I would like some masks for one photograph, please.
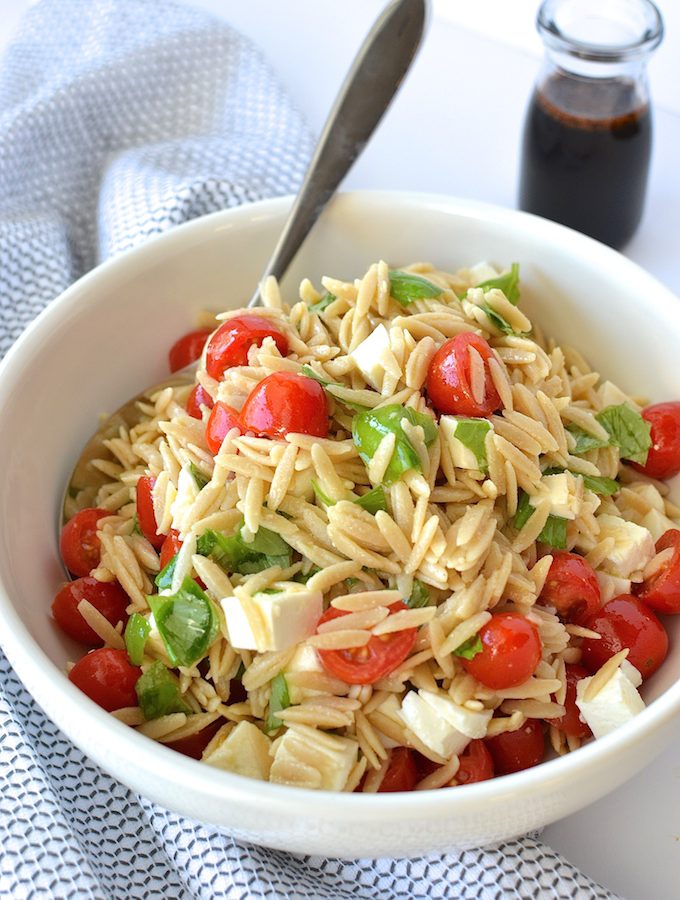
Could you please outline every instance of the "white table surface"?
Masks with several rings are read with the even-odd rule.
[[[404,88],[346,182],[345,188],[390,188],[439,192],[515,206],[520,132],[527,100],[537,71],[540,45],[532,31],[536,0],[438,0],[426,43]],[[680,750],[677,744],[620,790],[583,811],[547,828],[543,838],[596,880],[630,900],[674,900],[680,896]],[[246,0],[191,0],[193,5],[212,11],[252,38],[261,47],[315,130],[319,130],[353,55],[382,6],[382,0]],[[660,0],[667,25],[667,37],[652,67],[652,92],[657,102],[655,146],[647,204],[642,226],[625,253],[680,294],[680,179],[678,172],[680,153],[680,4],[677,0]],[[0,49],[8,41],[28,0],[0,0]]]

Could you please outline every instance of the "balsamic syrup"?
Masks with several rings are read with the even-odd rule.
[[[534,93],[527,115],[524,133],[523,158],[520,186],[520,205],[522,209],[555,220],[589,235],[619,249],[632,237],[642,217],[651,147],[651,117],[648,103],[640,104],[632,80],[620,78],[603,80],[595,84],[591,81],[558,74],[550,77],[544,85]]]

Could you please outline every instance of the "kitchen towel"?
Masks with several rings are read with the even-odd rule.
[[[296,190],[312,148],[310,132],[254,46],[222,22],[164,0],[43,0],[30,8],[19,32],[0,64],[0,352],[4,353],[31,319],[65,287],[97,263],[179,223],[208,212]],[[41,712],[0,654],[0,896],[8,898],[166,898],[387,898],[603,898],[614,898],[535,838],[518,839],[492,848],[411,859],[346,862],[293,855],[240,844],[217,829],[185,819],[135,795],[90,763]]]

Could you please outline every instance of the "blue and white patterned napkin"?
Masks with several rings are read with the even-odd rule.
[[[312,146],[309,132],[255,47],[223,23],[162,0],[45,0],[32,7],[0,67],[0,353],[4,353],[31,319],[66,286],[98,262],[192,217],[296,189]],[[239,844],[215,828],[187,820],[132,794],[86,759],[40,711],[0,653],[0,896],[15,898],[302,898],[608,898],[613,896],[581,874],[550,849],[529,837],[489,849],[417,859],[346,862],[287,854]]]

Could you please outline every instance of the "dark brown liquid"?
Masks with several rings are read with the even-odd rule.
[[[619,249],[631,238],[639,223],[643,209],[651,147],[651,118],[648,104],[638,103],[634,82],[622,79],[611,79],[596,83],[568,76],[554,75],[533,96],[526,118],[520,188],[520,205],[522,209],[562,223]]]

